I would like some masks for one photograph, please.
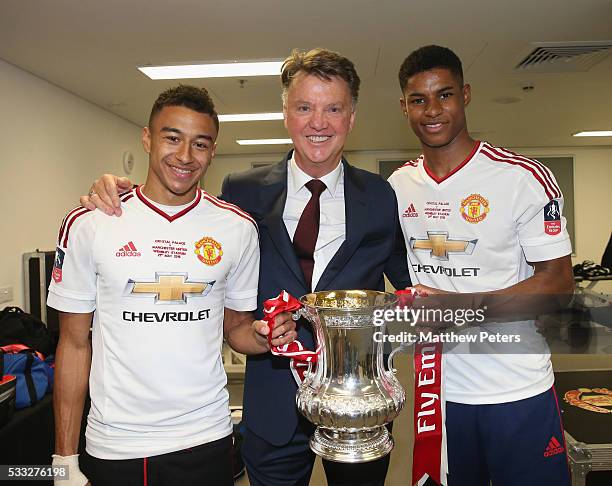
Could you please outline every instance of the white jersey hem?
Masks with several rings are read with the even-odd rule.
[[[106,446],[100,445],[94,445],[91,438],[87,438],[86,443],[86,449],[87,453],[96,458],[107,460],[116,460],[135,459],[147,457],[151,457],[178,451],[212,442],[228,436],[232,433],[232,428],[231,425],[215,433],[208,433],[184,439],[171,444],[167,443],[156,447],[151,447],[151,441],[146,441],[146,433],[139,440],[135,440],[128,441],[134,444],[130,447],[126,447],[125,441],[118,449],[117,444],[113,443]]]
[[[469,394],[455,393],[445,390],[445,400],[449,402],[472,405],[483,405],[498,404],[512,402],[530,398],[540,394],[550,389],[554,383],[554,376],[552,371],[537,383],[531,384],[525,388],[503,392],[497,391],[494,393],[483,395],[482,393],[478,394]]]

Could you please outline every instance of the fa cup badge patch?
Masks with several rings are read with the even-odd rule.
[[[52,273],[53,280],[57,283],[60,283],[62,280],[62,270],[65,254],[65,253],[61,248],[57,247],[54,262]]]
[[[559,208],[559,203],[553,199],[545,206],[544,211],[544,225],[545,233],[551,235],[555,235],[561,233],[561,214]]]

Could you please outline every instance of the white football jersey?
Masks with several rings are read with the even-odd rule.
[[[408,252],[408,261],[412,282],[454,292],[482,292],[506,288],[532,276],[534,268],[527,263],[556,259],[571,253],[571,245],[563,215],[563,197],[551,171],[538,162],[483,142],[477,142],[471,154],[445,178],[439,179],[425,167],[423,156],[407,163],[392,174],[389,180],[397,195],[400,220]],[[450,401],[469,404],[506,402],[527,398],[547,390],[554,382],[548,347],[533,325],[515,323],[502,325],[515,325],[529,354],[523,348],[521,354],[496,354],[493,346],[489,349],[479,347],[479,354],[469,354],[469,345],[459,345],[444,355],[446,398]],[[478,332],[483,328],[473,328],[468,332]],[[493,324],[487,331],[496,332]]]
[[[80,208],[71,211],[62,223],[48,300],[50,306],[64,312],[77,313],[94,312],[90,382],[91,407],[86,434],[88,454],[102,459],[125,459],[151,456],[184,449],[226,437],[232,430],[228,406],[229,400],[221,354],[224,307],[242,312],[255,309],[259,269],[258,233],[255,221],[242,210],[199,190],[193,202],[181,208],[155,205],[137,188],[122,197],[122,217],[116,217]]]

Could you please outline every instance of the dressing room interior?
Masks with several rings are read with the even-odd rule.
[[[231,174],[279,163],[293,147],[284,123],[280,64],[266,73],[237,72],[206,77],[185,73],[158,79],[149,67],[205,64],[280,63],[295,50],[323,48],[338,52],[353,62],[361,81],[352,129],[341,153],[351,166],[382,176],[385,180],[408,161],[420,159],[421,144],[404,112],[398,72],[405,58],[414,50],[431,44],[450,48],[462,61],[464,82],[471,87],[471,99],[465,110],[470,137],[538,161],[554,176],[563,194],[563,216],[571,242],[571,261],[576,294],[564,310],[541,318],[558,324],[548,336],[559,404],[574,429],[564,428],[573,485],[612,484],[612,391],[612,269],[610,244],[612,223],[612,3],[608,0],[557,1],[441,0],[436,2],[387,0],[279,1],[132,0],[128,1],[11,0],[0,3],[0,196],[4,233],[0,255],[0,310],[16,307],[39,318],[53,335],[59,332],[58,311],[46,305],[48,286],[57,275],[58,232],[64,218],[104,173],[128,178],[134,185],[144,184],[150,163],[142,143],[142,132],[158,94],[181,83],[206,88],[220,119],[215,155],[199,185],[211,198],[221,195],[224,179]],[[1,465],[50,465],[54,448],[53,393],[50,385],[43,397],[25,407],[3,412],[6,421],[0,427]],[[409,347],[394,355],[395,375],[406,392],[404,407],[392,424],[394,445],[385,482],[389,486],[410,485],[414,429],[413,409],[415,388],[413,350]],[[220,352],[226,373],[233,427],[240,434],[246,357],[224,344]],[[316,458],[310,485],[328,485],[320,457]],[[240,463],[234,485],[251,485]],[[486,206],[488,219],[508,208]],[[162,361],[169,350],[150,348]],[[572,444],[593,452],[579,457]],[[262,115],[237,121],[228,115]],[[260,267],[260,276],[276,269]],[[387,293],[396,290],[386,279]],[[267,215],[253,214],[258,223]]]

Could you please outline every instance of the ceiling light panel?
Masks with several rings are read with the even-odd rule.
[[[284,145],[293,143],[291,139],[249,139],[245,140],[235,140],[240,145]]]
[[[239,114],[227,114],[219,115],[219,122],[230,122],[253,121],[282,120],[283,118],[283,112],[276,112],[274,113],[261,113]]]
[[[578,137],[608,137],[608,136],[612,137],[612,130],[601,130],[599,131],[584,131],[573,134],[573,136]]]
[[[138,67],[138,70],[153,80],[184,79],[231,77],[266,76],[274,75],[277,76],[280,74],[283,61],[266,61],[262,62],[242,62],[228,63],[206,64],[153,66],[146,66]]]

